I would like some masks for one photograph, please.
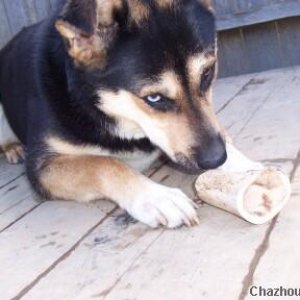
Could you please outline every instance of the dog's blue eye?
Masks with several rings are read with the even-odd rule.
[[[143,98],[146,103],[153,108],[157,110],[165,112],[170,111],[172,111],[176,109],[176,102],[160,94],[154,94]]]
[[[156,103],[161,101],[162,100],[162,96],[158,94],[154,95],[147,96],[145,99],[149,102],[152,103]]]

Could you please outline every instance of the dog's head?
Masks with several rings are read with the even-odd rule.
[[[56,27],[65,40],[69,54],[78,70],[83,74],[86,81],[95,88],[98,98],[95,107],[116,120],[117,126],[115,132],[125,138],[149,138],[151,142],[163,150],[171,160],[188,172],[196,173],[201,170],[215,168],[223,164],[226,159],[226,149],[213,108],[211,87],[216,71],[216,54],[214,17],[209,8],[199,0],[71,0],[65,7],[61,18],[56,23]]]

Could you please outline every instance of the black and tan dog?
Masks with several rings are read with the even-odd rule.
[[[0,53],[0,91],[5,114],[10,126],[3,118],[0,145],[12,162],[23,155],[20,143],[26,145],[26,164],[28,176],[35,190],[44,197],[51,199],[62,199],[86,202],[105,197],[113,200],[137,219],[153,227],[163,225],[174,228],[183,224],[190,225],[198,223],[197,215],[192,203],[181,191],[159,185],[139,173],[147,168],[163,153],[186,173],[199,173],[203,170],[219,167],[226,159],[226,150],[211,103],[211,85],[215,76],[216,58],[214,16],[208,8],[198,0],[72,0],[61,1],[55,14],[43,22],[22,30]]]

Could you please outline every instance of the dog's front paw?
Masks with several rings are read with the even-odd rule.
[[[195,205],[181,190],[161,186],[157,184],[153,184],[152,188],[145,189],[145,191],[127,204],[125,208],[132,216],[141,222],[146,224],[154,228],[158,227],[161,225],[171,228],[176,228],[182,225],[193,226],[199,224],[199,220],[195,209]]]
[[[16,142],[16,143],[9,144],[5,146],[2,146],[2,150],[3,150],[8,163],[13,164],[18,164],[23,162],[25,158],[25,152],[23,146],[19,143]]]

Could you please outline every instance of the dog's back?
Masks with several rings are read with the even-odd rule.
[[[39,103],[44,99],[39,94],[42,77],[41,76],[42,71],[39,65],[48,63],[45,50],[44,52],[47,33],[47,29],[50,19],[48,19],[42,22],[25,28],[11,41],[3,48],[0,54],[0,86],[1,100],[5,113],[13,130],[23,144],[27,144],[27,130],[29,125],[30,115],[37,114]]]
[[[46,19],[36,24],[23,28],[0,52],[0,102],[3,106],[7,118],[13,130],[21,141],[26,145],[26,127],[28,115],[32,112],[32,106],[29,112],[28,104],[28,99],[40,98],[36,94],[42,71],[39,65],[47,63],[46,52],[50,49],[46,45],[51,38],[51,34],[55,33],[53,24],[56,14],[57,16],[67,0],[58,0],[53,13]],[[1,145],[1,136],[0,143]]]
[[[31,56],[33,55],[36,47],[32,41],[36,27],[30,27],[24,29],[10,42],[6,46],[0,53],[0,81],[1,101],[6,115],[13,129],[21,140],[25,141],[26,137],[25,127],[27,111],[26,106],[26,97],[25,93],[29,90],[27,88],[31,81],[29,80],[34,74],[34,64]]]

